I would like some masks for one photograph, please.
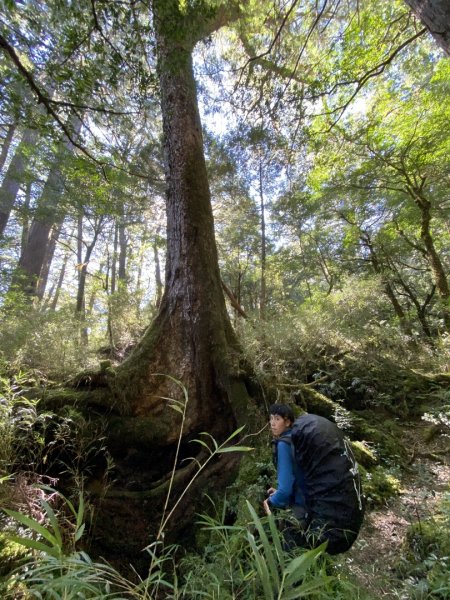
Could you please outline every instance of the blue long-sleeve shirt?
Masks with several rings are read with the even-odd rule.
[[[277,508],[285,508],[292,505],[296,505],[305,506],[304,487],[304,483],[302,474],[299,470],[299,466],[295,464],[290,442],[277,442],[277,490],[269,499],[269,504]]]

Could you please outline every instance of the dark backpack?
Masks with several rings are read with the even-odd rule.
[[[306,414],[296,419],[289,436],[281,437],[280,440],[291,444],[295,464],[297,468],[296,479],[302,477],[302,488],[308,515],[308,523],[317,528],[323,526],[336,532],[343,531],[352,533],[345,536],[351,546],[361,526],[364,513],[364,503],[358,466],[349,443],[336,425],[324,417],[311,414]]]

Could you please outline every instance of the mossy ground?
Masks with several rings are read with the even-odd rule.
[[[366,486],[366,493],[372,493],[373,502],[369,505],[363,527],[353,548],[335,563],[339,569],[364,589],[369,590],[371,598],[391,600],[406,599],[442,599],[450,597],[450,565],[448,561],[450,532],[450,466],[449,455],[439,454],[440,449],[448,448],[448,439],[443,436],[434,438],[430,445],[426,440],[427,425],[423,421],[417,420],[402,424],[403,433],[398,440],[410,458],[409,464],[404,464],[402,468],[384,466],[382,470],[377,467],[371,471],[373,488]],[[432,459],[433,452],[442,458],[438,461]],[[442,594],[435,591],[442,588]]]

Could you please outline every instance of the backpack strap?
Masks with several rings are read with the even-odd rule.
[[[358,502],[358,507],[361,512],[363,509],[363,493],[362,489],[361,478],[359,472],[358,464],[356,460],[349,441],[345,437],[344,439],[345,451],[344,451],[350,463],[350,467],[349,470],[351,474],[353,479],[353,483],[356,495]]]

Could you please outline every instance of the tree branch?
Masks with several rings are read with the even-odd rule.
[[[251,62],[260,61],[266,56],[270,54],[276,42],[279,38],[284,27],[290,15],[298,2],[298,0],[294,0],[291,6],[283,18],[281,24],[267,50],[262,53],[258,55],[249,57],[246,62],[241,68],[241,74],[236,85],[237,88],[239,86],[244,72],[247,67]],[[244,39],[240,38],[247,52],[250,49],[247,38],[244,37]],[[267,64],[272,64],[265,61],[263,62]],[[273,65],[269,68],[273,69]],[[325,0],[326,4],[327,0]]]
[[[223,289],[225,293],[229,299],[233,307],[243,318],[248,319],[248,316],[243,309],[234,295],[231,291],[221,279],[221,284]]]
[[[47,112],[55,121],[61,129],[71,144],[80,151],[97,165],[99,166],[105,179],[108,180],[107,174],[105,168],[108,167],[113,168],[142,179],[157,181],[144,174],[130,171],[117,165],[100,161],[81,144],[75,138],[70,130],[52,106],[53,102],[44,94],[35,81],[32,75],[22,63],[15,50],[0,33],[0,46],[10,58],[17,68],[19,72],[24,78],[31,89],[37,97],[38,104],[43,104]]]
[[[57,105],[59,106],[77,109],[88,110],[94,112],[99,112],[105,114],[109,114],[117,116],[125,116],[135,114],[137,114],[137,111],[117,111],[100,107],[95,107],[87,105],[81,104],[77,104],[67,101],[56,100],[47,98],[49,104]]]
[[[348,100],[342,105],[324,114],[332,115],[331,114],[339,113],[336,119],[331,124],[327,131],[328,133],[337,124],[352,101],[370,79],[382,74],[386,68],[405,47],[426,33],[428,29],[424,28],[409,38],[394,50],[384,61],[373,67],[359,79],[352,81],[337,83],[329,92],[325,92],[320,96],[332,94],[337,88],[345,85],[358,84],[355,90]],[[319,99],[317,97],[312,99]]]
[[[77,148],[97,164],[100,166],[106,179],[107,179],[106,174],[104,170],[105,164],[97,159],[77,141],[55,110],[54,110],[48,97],[44,95],[34,80],[32,75],[21,62],[15,50],[0,33],[0,46],[11,59],[16,66],[18,70],[25,79],[30,87],[37,97],[39,103],[44,105],[49,115],[51,115],[61,128],[64,133],[73,146]]]

